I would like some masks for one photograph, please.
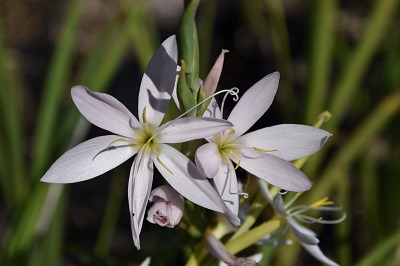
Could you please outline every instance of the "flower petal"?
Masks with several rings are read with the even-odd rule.
[[[144,118],[148,121],[158,126],[161,122],[170,101],[174,86],[176,76],[177,62],[177,56],[178,54],[176,40],[175,36],[171,36],[163,42],[151,59],[148,64],[142,79],[139,95],[138,108],[139,119],[143,124]]]
[[[286,217],[290,214],[288,214],[283,201],[282,195],[278,194],[274,197],[274,198],[272,202],[273,207],[276,212],[285,217]]]
[[[50,168],[41,179],[42,182],[57,183],[72,183],[90,179],[100,175],[116,167],[131,157],[136,154],[137,150],[131,146],[129,146],[124,142],[116,142],[111,146],[109,147],[110,143],[122,137],[115,135],[108,135],[91,139],[80,144],[64,153]]]
[[[221,162],[221,155],[216,144],[212,143],[208,143],[199,147],[196,152],[195,157],[195,161],[198,168],[201,173],[205,176],[209,178],[212,178],[218,173]]]
[[[139,237],[141,230],[143,222],[145,212],[151,190],[152,183],[153,177],[153,164],[150,158],[150,153],[145,150],[141,150],[136,157],[132,165],[128,185],[128,200],[130,212],[131,222],[132,235],[134,243],[138,250],[140,249],[140,241]]]
[[[339,266],[338,264],[330,259],[324,255],[318,245],[308,245],[304,243],[301,243],[304,248],[314,257],[321,262],[328,265],[333,266]]]
[[[93,92],[83,86],[79,85],[73,87],[71,90],[71,95],[74,102],[80,112],[88,121],[97,126],[113,133],[127,137],[131,137],[134,128],[142,128],[138,121],[125,106],[112,96],[104,93]]]
[[[238,265],[237,262],[238,258],[232,254],[227,251],[223,244],[210,233],[206,233],[206,244],[207,248],[212,255],[228,264],[229,265]]]
[[[238,138],[236,141],[249,147],[254,147],[266,150],[274,150],[271,154],[286,160],[293,160],[309,156],[321,149],[327,140],[332,134],[324,130],[306,125],[287,124],[278,125],[264,128],[253,132],[248,133]]]
[[[286,219],[291,230],[294,235],[303,243],[310,245],[316,245],[319,243],[319,239],[317,238],[315,233],[311,230],[297,223],[295,219],[287,215]]]
[[[159,134],[158,137],[157,142],[162,143],[180,143],[196,139],[199,139],[211,136],[221,132],[233,126],[231,123],[225,120],[200,117],[185,117],[179,119],[173,120],[165,124],[158,129]]]
[[[216,176],[213,177],[214,184],[221,197],[230,210],[236,215],[238,215],[239,209],[239,205],[238,184],[236,174],[233,169],[233,165],[231,161],[228,161],[228,164],[220,164],[219,170]]]
[[[206,98],[214,94],[216,90],[222,70],[224,61],[224,54],[229,51],[227,50],[222,50],[215,63],[204,81],[202,88],[205,98]]]
[[[230,114],[228,120],[234,124],[235,133],[231,135],[231,138],[234,139],[240,136],[246,132],[268,109],[272,103],[278,87],[280,74],[277,72],[275,72],[266,76],[255,84],[249,89],[243,95]]]
[[[207,108],[207,109],[203,115],[203,117],[215,118],[222,119],[222,113],[218,104],[214,97],[212,98],[208,107]]]
[[[308,178],[303,173],[290,163],[276,156],[255,151],[251,149],[243,149],[234,152],[240,157],[240,166],[249,172],[275,186],[289,191],[300,192],[305,191],[311,188],[312,184]],[[236,163],[238,163],[238,159],[234,155],[229,157]]]
[[[189,200],[205,208],[219,212],[224,213],[226,217],[234,226],[238,226],[241,223],[238,217],[231,213],[218,194],[212,186],[207,180],[199,171],[194,163],[181,153],[169,145],[162,144],[159,148],[159,156],[152,158],[157,168],[167,181],[176,191]]]

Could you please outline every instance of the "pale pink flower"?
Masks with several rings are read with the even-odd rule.
[[[184,207],[184,200],[182,196],[178,193],[171,187],[167,185],[163,185],[156,188],[151,192],[149,199],[150,202],[153,202],[153,204],[149,209],[147,213],[147,220],[151,223],[160,225],[160,226],[172,228],[179,223],[183,215]]]
[[[138,100],[138,119],[121,103],[112,96],[102,93],[93,92],[83,86],[74,86],[71,91],[72,97],[79,111],[93,124],[116,134],[93,138],[78,145],[65,153],[54,163],[42,178],[42,182],[59,183],[72,183],[87,180],[100,175],[114,168],[136,154],[131,168],[128,186],[128,196],[133,240],[137,248],[140,248],[139,237],[152,185],[154,165],[172,187],[179,193],[189,200],[196,204],[215,211],[224,213],[231,223],[237,226],[241,223],[238,218],[230,212],[216,191],[204,176],[198,171],[196,166],[184,154],[167,144],[178,143],[211,136],[232,126],[231,123],[223,120],[197,117],[176,119],[161,125],[165,113],[171,98],[174,87],[177,65],[177,48],[175,36],[170,36],[160,47],[150,61],[141,82]]]
[[[285,124],[268,127],[245,134],[268,109],[272,103],[279,84],[279,73],[276,72],[266,76],[246,91],[234,108],[227,119],[234,127],[206,139],[209,143],[203,145],[196,152],[196,164],[201,172],[213,180],[216,188],[230,209],[237,215],[239,206],[237,179],[235,169],[240,166],[250,173],[276,186],[289,191],[304,191],[310,189],[312,184],[305,175],[288,161],[306,157],[318,151],[324,144],[331,134],[326,131],[309,126],[290,124]],[[222,114],[215,100],[213,99],[204,115],[216,118],[222,118]],[[237,163],[235,168],[231,161]]]

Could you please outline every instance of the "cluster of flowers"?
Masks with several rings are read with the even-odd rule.
[[[301,192],[310,189],[312,184],[308,178],[289,161],[309,156],[319,150],[331,134],[323,130],[309,126],[286,124],[269,127],[245,134],[249,129],[269,108],[275,96],[279,82],[279,73],[276,72],[266,76],[246,91],[230,114],[227,120],[223,119],[221,110],[213,97],[222,68],[224,52],[221,54],[202,86],[203,91],[207,91],[210,101],[208,108],[202,117],[185,117],[187,112],[172,120],[162,123],[169,102],[173,97],[179,109],[179,103],[176,98],[177,48],[175,36],[170,36],[160,47],[150,61],[142,79],[138,100],[138,119],[124,105],[110,95],[93,92],[83,86],[75,86],[71,89],[72,99],[81,113],[89,122],[114,134],[94,138],[80,144],[63,154],[50,168],[41,180],[52,183],[72,183],[90,179],[109,171],[136,154],[130,172],[128,187],[129,210],[131,215],[132,236],[136,247],[140,248],[139,238],[148,202],[154,203],[147,213],[147,221],[171,228],[180,222],[184,209],[184,198],[200,206],[223,214],[233,226],[239,226],[239,197],[246,194],[239,190],[235,171],[239,166],[263,181],[288,191]],[[183,154],[168,144],[188,142],[196,139],[206,139],[208,143],[197,149],[194,163]],[[152,190],[154,165],[169,184]],[[287,217],[281,198],[270,198],[271,202],[278,213]],[[288,219],[289,225],[292,229],[297,227]]]

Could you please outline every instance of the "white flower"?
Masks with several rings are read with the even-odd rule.
[[[319,241],[314,232],[295,221],[299,220],[306,223],[334,224],[342,222],[346,218],[346,214],[343,214],[341,218],[334,220],[325,220],[321,218],[314,218],[303,213],[310,210],[329,211],[340,211],[341,207],[332,207],[333,202],[329,201],[326,197],[310,205],[301,205],[290,207],[301,194],[301,193],[296,194],[286,205],[283,200],[282,195],[278,193],[275,197],[272,197],[266,184],[260,179],[259,184],[262,193],[278,214],[285,218],[287,222],[287,227],[285,227],[279,235],[283,233],[289,228],[293,234],[300,242],[303,247],[313,256],[321,262],[330,265],[335,266],[339,265],[324,255],[318,245]],[[268,237],[267,242],[270,241]]]
[[[153,202],[153,204],[149,209],[147,213],[147,220],[152,223],[160,225],[160,226],[172,228],[179,223],[183,215],[184,207],[184,200],[182,196],[178,193],[171,187],[167,185],[163,185],[158,187],[151,192],[149,199],[150,202]]]
[[[276,72],[266,76],[246,91],[232,111],[227,120],[235,126],[227,131],[207,138],[208,143],[200,147],[196,153],[196,166],[208,177],[213,178],[216,188],[231,210],[236,214],[238,213],[238,197],[237,178],[234,170],[240,166],[250,173],[276,186],[289,191],[304,191],[311,188],[311,183],[305,175],[288,161],[294,160],[311,155],[320,149],[331,134],[326,131],[309,126],[290,124],[283,124],[265,128],[244,134],[269,108],[275,96],[279,82],[279,73]],[[214,99],[204,114],[210,117],[222,118],[222,113]],[[237,164],[235,168],[231,160]]]
[[[96,177],[114,168],[136,154],[130,173],[128,188],[129,207],[131,215],[132,235],[136,248],[140,248],[139,236],[152,185],[154,165],[173,188],[189,200],[203,207],[219,212],[224,212],[231,223],[237,226],[240,222],[238,218],[230,212],[218,194],[211,185],[192,162],[180,152],[167,144],[180,143],[213,135],[232,126],[230,122],[215,119],[194,117],[176,119],[160,125],[170,101],[175,82],[177,54],[177,49],[175,36],[171,36],[160,47],[152,58],[147,67],[140,86],[138,106],[139,120],[135,118],[127,108],[112,96],[102,93],[93,92],[82,86],[74,86],[71,91],[72,97],[79,111],[93,124],[116,134],[98,137],[94,138],[82,143],[68,151],[55,162],[41,179],[45,182],[58,183],[70,183],[82,181]]]

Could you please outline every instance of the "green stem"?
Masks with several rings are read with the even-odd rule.
[[[241,236],[249,230],[255,223],[257,219],[266,206],[267,202],[265,198],[262,194],[261,192],[258,192],[254,200],[251,205],[248,213],[244,222],[243,222],[239,228],[230,239],[230,241],[231,241]]]
[[[275,219],[277,220],[272,220],[263,223],[237,238],[229,241],[227,243],[225,246],[228,252],[235,254],[254,244],[262,239],[267,235],[271,234],[271,233],[279,228],[281,224],[281,220]]]

